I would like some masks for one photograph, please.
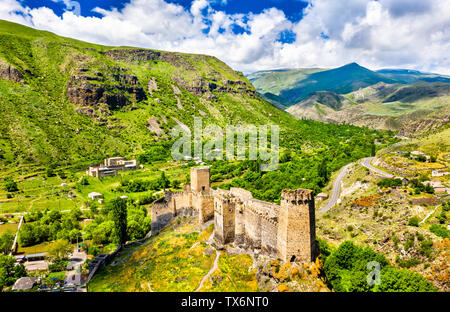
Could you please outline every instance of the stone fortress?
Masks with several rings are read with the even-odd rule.
[[[152,206],[152,224],[151,229],[152,235],[168,224],[174,216],[197,216],[200,224],[214,219],[214,238],[221,244],[233,243],[237,247],[253,251],[258,249],[260,253],[274,258],[278,258],[285,262],[307,262],[314,261],[318,253],[318,247],[315,238],[315,216],[314,197],[312,191],[304,189],[290,190],[283,190],[281,196],[281,205],[275,204],[254,199],[251,192],[238,188],[232,188],[228,191],[220,189],[214,190],[210,188],[210,167],[192,167],[191,172],[191,185],[185,185],[183,191],[175,192],[166,192],[165,196],[155,201]]]

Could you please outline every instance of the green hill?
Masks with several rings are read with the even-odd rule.
[[[335,146],[339,141],[375,133],[360,128],[330,125],[308,121],[297,120],[260,97],[251,83],[242,73],[235,71],[216,58],[211,56],[168,52],[128,47],[110,47],[87,43],[5,21],[0,21],[0,157],[2,164],[51,164],[68,165],[80,162],[97,161],[104,157],[117,155],[132,156],[143,152],[156,142],[169,140],[171,129],[178,123],[192,128],[194,116],[202,117],[204,125],[213,123],[223,126],[227,124],[277,124],[281,128],[281,146],[295,148],[318,148]]]
[[[150,143],[169,138],[170,131],[177,123],[192,126],[194,116],[203,117],[205,123],[262,124],[272,123],[286,125],[294,121],[287,114],[277,109],[259,97],[251,84],[240,72],[236,72],[215,57],[200,55],[175,53],[128,47],[107,47],[61,37],[54,34],[5,21],[0,21],[0,153],[6,163],[46,163],[61,162],[66,163],[117,154],[129,154],[141,151]]]

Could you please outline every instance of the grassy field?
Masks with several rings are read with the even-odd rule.
[[[17,230],[18,224],[9,223],[5,223],[5,224],[0,225],[0,235],[4,233],[8,233],[16,235],[15,234],[15,233]]]
[[[77,207],[81,208],[89,199],[88,194],[92,192],[98,192],[103,194],[106,202],[120,195],[125,195],[132,199],[136,199],[145,195],[152,195],[154,191],[134,193],[120,193],[114,192],[114,189],[119,186],[122,180],[146,180],[158,178],[163,169],[167,177],[171,180],[177,180],[184,183],[186,175],[189,171],[189,168],[181,166],[174,166],[168,163],[158,162],[135,171],[120,172],[117,176],[100,179],[88,177],[89,185],[79,185],[78,182],[85,173],[85,171],[65,171],[67,177],[63,179],[58,176],[47,178],[43,172],[38,172],[30,177],[22,176],[17,172],[15,176],[15,180],[19,188],[19,192],[14,193],[14,197],[10,199],[7,198],[7,192],[1,188],[0,191],[0,214],[28,212],[33,208],[41,210],[50,209],[48,210],[57,209],[63,211]],[[76,197],[69,197],[68,194],[72,194]],[[66,182],[66,186],[61,185]]]
[[[102,268],[89,283],[88,288],[89,292],[132,291],[172,291],[192,291],[197,288],[202,278],[211,269],[215,256],[215,252],[209,255],[204,252],[207,246],[204,242],[210,235],[212,231],[212,226],[204,230],[197,229],[195,220],[179,220],[180,224],[176,224],[149,239],[141,245],[131,246],[119,254],[110,265]]]
[[[243,254],[232,256],[227,255],[226,253],[222,253],[219,258],[218,264],[218,268],[204,284],[200,291],[209,292],[227,292],[231,291],[246,292],[253,292],[258,291],[258,283],[256,278],[255,269],[252,269],[253,260],[251,256],[247,254]]]

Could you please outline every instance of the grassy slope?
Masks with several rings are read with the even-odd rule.
[[[266,93],[270,93],[275,95],[279,95],[281,91],[294,87],[296,83],[307,78],[311,74],[322,71],[327,69],[311,68],[306,68],[304,69],[274,70],[272,71],[262,71],[258,72],[248,75],[248,79],[251,81],[258,91],[262,94]]]
[[[203,117],[204,124],[216,123],[222,126],[226,124],[280,124],[282,144],[317,146],[330,145],[337,133],[345,139],[360,133],[361,129],[322,124],[309,121],[299,121],[254,94],[255,89],[243,74],[233,70],[216,58],[202,55],[161,52],[165,57],[177,60],[173,63],[165,60],[137,61],[131,57],[140,51],[153,52],[149,50],[125,47],[116,48],[96,45],[58,36],[0,20],[0,58],[15,67],[23,76],[24,84],[0,79],[0,154],[5,159],[2,164],[17,163],[46,164],[55,163],[59,165],[97,161],[106,156],[124,155],[131,156],[142,151],[154,141],[169,137],[171,129],[176,125],[174,118],[192,127],[194,116]],[[97,120],[75,112],[78,106],[70,102],[65,94],[70,77],[80,75],[80,69],[87,70],[81,74],[93,77],[98,73],[110,77],[119,66],[127,75],[135,76],[145,92],[147,99],[137,102],[133,98],[129,104],[104,116],[104,125]],[[197,83],[213,83],[234,92],[211,90],[199,96],[185,90],[178,84],[181,94],[175,94],[172,87],[177,79],[185,81],[187,86]],[[160,138],[147,129],[149,118],[155,118],[164,133]],[[111,58],[103,53],[112,50],[122,51],[131,58]],[[147,86],[153,77],[159,87],[150,94]],[[184,108],[178,108],[177,96]],[[107,88],[112,83],[103,81]],[[99,83],[94,79],[88,82]],[[123,92],[115,89],[114,93]],[[233,81],[240,84],[227,83]]]
[[[144,144],[155,140],[155,135],[146,128],[148,118],[152,116],[167,117],[167,125],[160,126],[167,132],[176,124],[170,117],[175,117],[190,127],[194,115],[200,116],[199,109],[208,114],[202,118],[207,122],[216,122],[222,125],[226,123],[275,123],[287,125],[292,121],[290,117],[260,98],[250,96],[249,92],[254,88],[242,74],[234,71],[216,58],[201,55],[175,54],[182,57],[185,61],[178,67],[164,61],[132,62],[111,59],[101,53],[115,48],[96,45],[57,36],[50,33],[36,30],[5,21],[0,21],[0,58],[18,69],[24,77],[25,83],[17,83],[0,78],[0,148],[7,162],[34,163],[43,163],[77,161],[88,159],[99,159],[104,156],[118,154],[126,155],[141,150]],[[89,117],[77,114],[75,110],[76,106],[68,101],[66,94],[67,85],[71,76],[76,75],[81,67],[87,67],[90,73],[100,72],[107,73],[112,69],[119,66],[125,69],[127,74],[135,75],[146,92],[148,99],[138,103],[132,103],[138,110],[123,109],[112,113],[120,130],[109,130],[104,126],[100,126]],[[178,109],[172,86],[174,77],[181,77],[188,82],[202,78],[206,80],[216,79],[218,85],[223,85],[223,80],[243,81],[247,88],[232,95],[216,92],[217,100],[202,99],[184,90],[179,97],[184,109]],[[155,77],[159,89],[150,96],[146,87],[151,77]],[[131,51],[135,48],[123,48]]]

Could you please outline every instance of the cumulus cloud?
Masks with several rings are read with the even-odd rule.
[[[258,14],[229,14],[211,7],[212,2],[226,5],[226,0],[194,0],[189,9],[163,0],[132,0],[119,10],[115,8],[110,9],[98,8],[93,10],[102,17],[80,16],[73,10],[74,0],[51,0],[66,3],[66,10],[60,17],[44,6],[32,9],[23,6],[16,0],[2,0],[0,4],[0,18],[51,31],[61,35],[107,45],[126,45],[165,50],[209,54],[218,57],[236,69],[248,72],[265,69],[301,67],[335,67],[354,61],[373,69],[388,67],[410,68],[450,74],[450,60],[447,55],[450,48],[450,0],[350,0],[346,1],[324,0],[310,0],[303,12],[303,18],[296,22],[290,22],[281,9],[269,8]],[[279,37],[288,32],[294,40],[282,42]]]

